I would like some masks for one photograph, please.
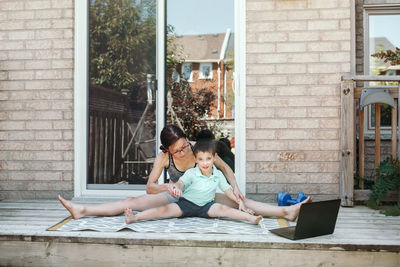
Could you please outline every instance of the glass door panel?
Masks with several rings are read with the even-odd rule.
[[[398,9],[397,14],[386,13],[384,12],[380,14],[370,14],[368,18],[368,27],[369,31],[368,40],[369,51],[368,55],[369,65],[369,75],[386,75],[384,76],[400,75],[400,67],[394,56],[400,52],[400,29],[392,26],[400,24],[400,12]],[[391,117],[392,110],[390,106],[386,104],[381,104],[381,125],[382,129],[391,129]],[[375,129],[375,104],[372,104],[369,109],[368,129]],[[381,85],[391,85],[396,86],[398,82],[378,82],[372,83],[371,81],[370,85],[378,86]]]
[[[166,78],[167,100],[166,109],[166,119],[168,124],[175,124],[181,127],[187,133],[190,140],[195,140],[197,134],[201,129],[208,128],[214,133],[216,139],[227,138],[229,143],[234,147],[234,68],[234,42],[235,34],[234,23],[235,19],[234,8],[234,0],[220,0],[216,1],[210,0],[166,0],[167,15],[166,22],[167,27]]]
[[[156,91],[155,87],[156,63],[156,0],[89,0],[89,81],[88,96],[89,100],[88,143],[88,168],[87,189],[122,189],[143,188],[152,167],[156,151]]]

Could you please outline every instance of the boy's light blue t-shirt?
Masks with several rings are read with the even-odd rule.
[[[183,182],[185,186],[183,197],[199,206],[203,206],[209,202],[214,200],[217,186],[224,192],[231,187],[227,182],[225,177],[222,172],[213,165],[213,169],[212,176],[208,177],[202,174],[200,168],[197,166],[193,168],[188,170],[181,176],[179,180]]]

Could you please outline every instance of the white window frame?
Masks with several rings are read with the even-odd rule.
[[[200,63],[199,70],[199,79],[205,80],[209,80],[213,78],[213,72],[212,65],[214,64],[210,63]],[[205,76],[203,72],[202,67],[209,67],[210,69],[209,75],[207,76]]]
[[[79,60],[75,60],[74,67],[74,198],[80,198],[101,197],[102,199],[109,198],[135,196],[145,194],[145,190],[101,190],[87,189],[87,162],[88,128],[87,124],[88,118],[88,82],[87,78],[88,68],[88,1],[75,0],[74,7],[75,11],[74,38],[75,45],[74,58]],[[246,158],[246,134],[245,130],[246,112],[246,91],[245,87],[246,81],[246,0],[235,0],[235,27],[236,31],[235,40],[235,138],[235,175],[239,188],[244,195],[246,192],[246,170],[245,166]],[[165,0],[158,0],[157,5],[157,76],[158,81],[157,108],[159,111],[165,109],[164,105],[165,99],[165,83],[160,81],[165,81],[165,44],[165,34],[160,34],[160,29],[165,29]],[[160,143],[159,137],[165,121],[165,114],[161,112],[157,116],[157,148]],[[163,183],[164,177],[159,178],[159,183]]]
[[[193,68],[192,63],[183,63],[181,67],[182,79],[186,80],[188,82],[193,82]],[[185,66],[190,66],[191,71],[189,77],[189,79],[185,79],[184,74],[184,70]]]
[[[369,75],[369,32],[369,15],[387,15],[400,14],[400,4],[398,5],[364,5],[363,16],[363,32],[364,40],[363,38],[364,46],[364,71],[365,75]],[[365,135],[371,136],[373,138],[375,131],[375,127],[372,126],[372,111],[371,106],[365,107],[364,118],[365,123],[364,128]],[[391,134],[391,127],[385,126],[381,126],[381,133],[383,138],[390,138]],[[365,86],[369,86],[369,83],[365,83]]]

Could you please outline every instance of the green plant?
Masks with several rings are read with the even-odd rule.
[[[397,205],[392,208],[388,210],[384,210],[380,211],[380,213],[385,214],[387,216],[400,216],[400,207]]]
[[[377,178],[374,185],[372,187],[372,192],[370,198],[366,203],[370,208],[378,209],[382,204],[384,198],[389,190],[397,187],[398,190],[400,190],[400,160],[394,160],[387,158],[382,162],[376,171]],[[383,213],[388,215],[395,216],[392,214],[396,214],[400,215],[400,211],[399,213],[395,212],[400,208],[397,206],[392,210],[381,211]]]
[[[360,184],[360,182],[362,182],[364,186],[363,185],[363,189],[372,189],[373,184],[374,186],[374,181],[369,179],[361,178],[358,174],[354,174],[354,189],[361,189]]]

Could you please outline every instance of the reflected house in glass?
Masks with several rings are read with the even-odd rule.
[[[176,46],[182,49],[182,55],[184,59],[183,63],[178,65],[173,78],[176,82],[179,79],[183,79],[189,82],[193,92],[203,88],[207,88],[215,93],[217,98],[209,113],[209,118],[233,118],[233,103],[234,99],[233,80],[233,69],[234,45],[234,35],[228,28],[226,33],[205,34],[197,35],[176,35],[174,41]]]

